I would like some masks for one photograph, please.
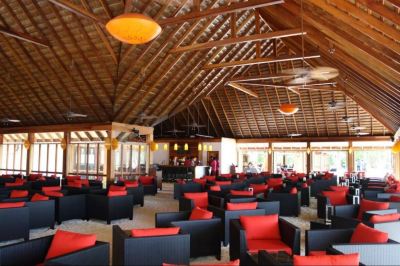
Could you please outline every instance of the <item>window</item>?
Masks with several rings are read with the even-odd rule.
[[[70,170],[69,174],[85,176],[90,179],[91,177],[95,178],[99,176],[104,176],[105,147],[103,143],[97,142],[82,142],[78,143],[71,143],[70,146],[71,155],[70,160]]]
[[[246,172],[259,173],[268,170],[268,151],[269,143],[244,143],[242,144],[238,144],[239,154],[239,160],[238,165],[239,171]]]
[[[5,143],[1,145],[1,166],[0,170],[1,174],[26,174],[27,150],[24,148],[23,143]]]
[[[310,145],[312,151],[311,154],[311,171],[327,171],[339,176],[344,176],[345,172],[347,172],[348,166],[347,160],[349,143],[347,142],[311,142]]]
[[[119,148],[115,152],[115,175],[121,177],[137,175],[146,174],[147,151],[148,145],[141,143],[142,144],[136,143],[123,143],[119,145]]]
[[[33,149],[32,156],[32,168],[31,172],[36,173],[41,173],[46,176],[53,175],[62,176],[62,169],[63,151],[60,143],[50,143],[43,142],[45,143],[35,143],[31,145],[31,149]]]
[[[277,173],[284,171],[295,171],[301,173],[307,173],[307,156],[306,151],[307,147],[307,143],[301,142],[290,142],[286,143],[272,143],[273,155],[273,163],[274,167],[273,171]]]

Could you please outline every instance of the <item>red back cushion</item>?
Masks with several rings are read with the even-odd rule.
[[[302,183],[301,187],[303,188],[307,188],[308,186],[308,184],[306,183]]]
[[[193,193],[184,193],[184,197],[187,199],[193,200],[194,202],[195,207],[206,208],[208,207],[208,193],[206,192],[195,192]]]
[[[362,223],[359,223],[355,229],[353,233],[351,238],[350,243],[387,243],[388,239],[388,234],[375,229],[368,226]]]
[[[250,184],[250,188],[253,188],[254,194],[257,194],[266,192],[268,189],[268,185],[264,184]]]
[[[126,191],[126,187],[124,186],[120,186],[112,185],[109,187],[109,191]]]
[[[66,184],[70,187],[78,188],[82,188],[82,183],[78,182],[69,182]]]
[[[330,190],[335,191],[345,191],[347,194],[349,190],[349,187],[343,186],[330,186],[330,188],[329,186]]]
[[[328,198],[332,206],[340,205],[344,205],[348,204],[346,198],[346,192],[344,191],[322,191],[322,195]]]
[[[212,219],[213,213],[209,211],[202,209],[197,207],[193,209],[189,218],[189,220],[205,220]]]
[[[7,182],[5,183],[5,187],[12,187],[23,186],[24,184],[25,183],[17,182],[15,183]]]
[[[109,190],[107,196],[110,197],[122,196],[126,196],[127,195],[127,191],[115,191]]]
[[[30,174],[28,178],[29,181],[35,181],[35,180],[40,178],[41,176],[42,178],[42,174]]]
[[[257,202],[251,202],[247,203],[227,203],[227,207],[226,209],[230,211],[241,210],[255,210],[257,208],[258,204]]]
[[[42,187],[42,191],[44,192],[51,191],[60,191],[61,189],[61,187],[57,186],[49,186],[47,187]]]
[[[83,180],[79,180],[82,185],[82,186],[86,186],[89,187],[90,186],[89,181],[88,179],[81,179]]]
[[[389,199],[390,202],[400,202],[400,194],[399,196],[391,195]]]
[[[281,178],[269,178],[267,182],[268,186],[273,188],[282,186],[283,182],[283,179]]]
[[[398,213],[392,213],[392,214],[374,215],[371,217],[369,221],[373,223],[377,223],[388,222],[396,221],[400,220],[400,214]]]
[[[221,191],[221,187],[217,185],[212,186],[210,187],[210,191]]]
[[[198,179],[193,179],[193,182],[200,184],[204,187],[207,181],[206,179],[202,178]]]
[[[62,197],[64,196],[63,193],[56,191],[46,191],[43,193],[47,196],[56,197]]]
[[[205,179],[210,182],[214,182],[216,178],[215,176],[204,176]]]
[[[278,214],[272,214],[274,215],[252,216],[240,216],[240,222],[246,232],[246,240],[279,240],[281,239],[279,227]]]
[[[61,230],[57,230],[53,238],[45,259],[46,260],[63,255],[94,246],[96,242],[96,235],[92,234],[83,234],[65,231]]]
[[[357,218],[360,220],[362,219],[362,214],[367,211],[378,210],[384,210],[389,208],[389,202],[379,202],[362,199],[361,202],[359,209],[358,216]]]
[[[78,175],[68,175],[70,176],[66,176],[67,182],[70,181],[70,182],[75,180],[79,180],[82,178]]]
[[[230,194],[234,196],[253,196],[253,191],[248,191],[234,190],[230,190]]]
[[[220,186],[223,185],[231,185],[232,182],[230,181],[216,181],[215,184]]]
[[[10,194],[10,198],[23,198],[28,196],[28,191],[26,190],[12,190]]]
[[[49,197],[47,196],[42,195],[38,193],[35,193],[32,197],[30,201],[33,202],[40,201],[44,201],[49,200]]]
[[[177,235],[179,232],[180,228],[178,227],[171,227],[167,228],[157,228],[137,229],[132,229],[131,232],[131,236],[134,237],[147,237],[158,236],[173,235]]]
[[[144,185],[152,185],[153,183],[154,177],[152,176],[140,176],[139,179],[140,183]]]
[[[358,266],[360,257],[358,253],[354,253],[356,254],[336,255],[328,255],[306,256],[302,256],[294,255],[293,260],[293,265],[296,266],[311,266],[309,265],[318,266],[331,266],[335,265],[352,266]]]
[[[298,191],[296,187],[293,187],[291,188],[289,193],[292,194],[297,194]]]
[[[139,186],[139,182],[137,181],[125,181],[124,183],[127,188],[134,188]]]
[[[220,174],[221,177],[226,178],[232,178],[232,175],[230,174]]]
[[[9,202],[5,203],[0,203],[0,209],[7,208],[16,208],[23,207],[25,206],[25,202]]]

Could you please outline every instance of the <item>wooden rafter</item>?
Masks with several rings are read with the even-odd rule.
[[[0,26],[0,33],[1,33],[7,36],[15,38],[20,40],[38,45],[44,47],[49,48],[50,46],[50,44],[46,41],[36,38],[24,33],[14,31]]]
[[[238,90],[251,96],[257,98],[259,97],[257,93],[237,83],[233,82],[229,82],[226,84],[233,88]]]

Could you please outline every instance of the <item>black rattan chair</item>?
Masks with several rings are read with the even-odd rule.
[[[112,220],[118,219],[129,218],[131,221],[133,218],[133,196],[131,195],[112,197],[108,197],[107,195],[95,194],[87,194],[87,209],[88,219],[98,219],[103,220],[110,224]]]

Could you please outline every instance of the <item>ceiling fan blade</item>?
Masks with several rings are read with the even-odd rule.
[[[214,138],[214,136],[209,135],[195,134],[195,136],[205,138]]]
[[[301,76],[299,77],[298,77],[288,82],[290,84],[294,85],[298,85],[305,84],[311,81],[312,80],[308,77],[310,76]]]
[[[288,90],[289,90],[294,93],[300,96],[300,89],[299,88],[289,87],[288,86]]]
[[[233,88],[243,92],[253,97],[257,98],[259,97],[257,93],[251,90],[246,88],[239,84],[234,82],[229,82],[226,84]]]
[[[324,81],[332,79],[338,76],[339,75],[339,71],[337,69],[329,67],[317,67],[311,70],[310,71],[310,78],[315,80]]]

